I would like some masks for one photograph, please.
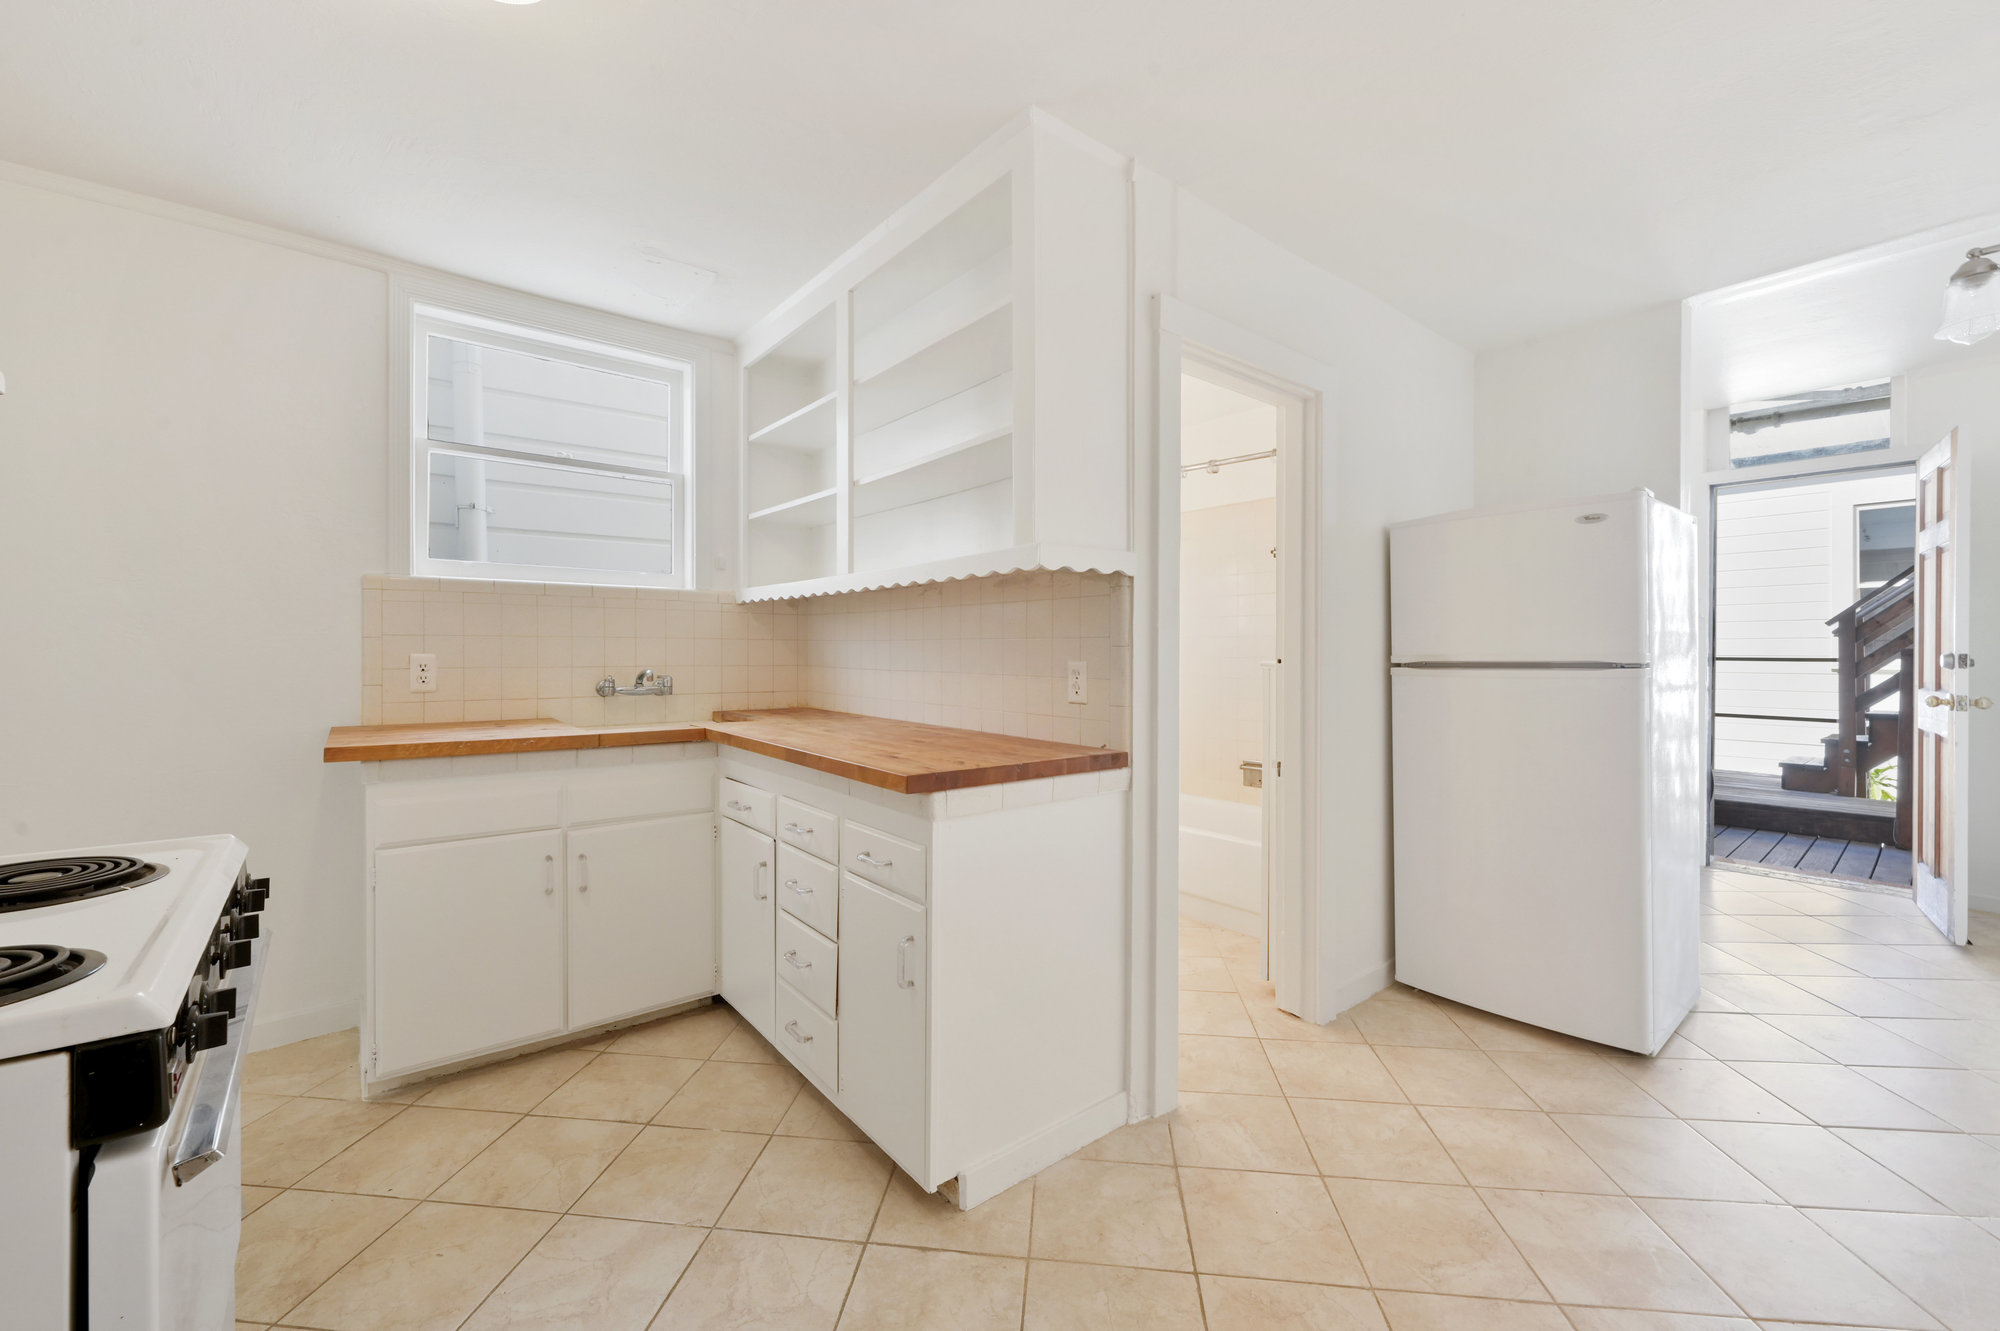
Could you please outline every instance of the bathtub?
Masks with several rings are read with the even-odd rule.
[[[1263,883],[1262,810],[1259,804],[1246,804],[1182,793],[1179,798],[1179,876],[1182,914],[1204,922],[1262,938],[1264,931],[1265,892]]]

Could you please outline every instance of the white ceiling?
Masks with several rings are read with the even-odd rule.
[[[1452,0],[985,0],[550,0],[524,7],[479,0],[0,0],[0,158],[253,219],[558,297],[725,334],[741,330],[1017,111],[1033,102],[1153,165],[1237,218],[1471,346],[1489,346],[1741,280],[2000,208],[2000,177],[1987,160],[2000,129],[2000,26],[1990,0],[1626,0],[1526,0],[1494,5]],[[710,290],[679,308],[645,292],[642,248],[720,274]]]
[[[1971,247],[2000,243],[2000,216],[1978,224],[1953,227],[1704,296],[1693,305],[1690,332],[1690,384],[1701,408],[1716,408],[1808,390],[1864,383],[1915,370],[1996,354],[1991,343],[1968,347],[1936,339],[1947,281]]]

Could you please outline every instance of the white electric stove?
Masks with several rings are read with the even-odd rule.
[[[0,861],[0,1171],[8,1202],[0,1211],[0,1321],[23,1328],[206,1331],[233,1326],[235,1261],[240,1225],[240,1081],[265,944],[259,922],[269,883],[248,878],[244,844],[227,835],[62,852]]]

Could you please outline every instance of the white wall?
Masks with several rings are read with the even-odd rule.
[[[1479,355],[1477,365],[1477,427],[1476,496],[1480,505],[1607,494],[1645,487],[1668,504],[1680,503],[1681,395],[1681,309],[1676,302]]]
[[[226,830],[248,842],[255,871],[272,877],[273,958],[256,1039],[262,1045],[353,1024],[362,983],[361,791],[357,766],[321,763],[326,728],[361,719],[363,575],[384,572],[389,538],[389,273],[417,271],[337,247],[9,166],[0,173],[0,374],[0,628],[0,856]],[[703,573],[734,536],[705,523]],[[734,483],[725,474],[701,507],[730,511]],[[716,355],[717,377],[732,382],[731,360]],[[720,424],[733,432],[733,395]]]
[[[1140,295],[1159,291],[1330,368],[1340,386],[1328,405],[1319,538],[1319,689],[1323,706],[1317,744],[1322,774],[1316,815],[1321,847],[1319,902],[1322,1001],[1337,1011],[1381,987],[1391,977],[1392,905],[1388,744],[1386,524],[1470,505],[1473,497],[1474,368],[1472,354],[1353,284],[1302,260],[1182,190],[1140,190]]]
[[[121,208],[0,181],[0,366],[9,390],[0,400],[0,617],[9,642],[0,667],[0,855],[226,830],[248,842],[254,871],[271,876],[274,959],[263,1010],[304,1030],[351,1022],[360,982],[360,791],[357,767],[320,763],[326,727],[356,720],[360,704],[361,575],[381,569],[385,541],[386,281],[383,273]]]

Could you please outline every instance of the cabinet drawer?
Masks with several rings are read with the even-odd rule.
[[[775,796],[770,792],[761,790],[730,778],[720,778],[717,806],[718,812],[723,815],[767,834],[775,834]]]
[[[860,877],[920,903],[926,901],[923,847],[851,820],[843,820],[842,849],[844,867]]]
[[[837,833],[839,820],[833,814],[782,796],[777,802],[778,837],[784,842],[832,863],[838,860]]]
[[[463,781],[441,782],[437,786],[379,795],[372,812],[370,833],[374,845],[383,846],[558,827],[560,823],[560,785],[553,780],[525,782],[509,781],[475,785]]]
[[[781,978],[809,998],[826,1013],[837,1016],[836,1000],[838,963],[837,945],[788,914],[779,914],[776,926],[776,971]]]
[[[785,982],[776,985],[776,1032],[773,1044],[830,1092],[838,1089],[837,1027],[835,1022]]]
[[[838,939],[838,895],[837,872],[831,865],[788,846],[781,846],[777,853],[778,900],[783,910],[829,938]]]
[[[672,763],[650,763],[575,772],[566,777],[567,820],[571,825],[616,820],[710,811],[712,765],[690,760]]]

